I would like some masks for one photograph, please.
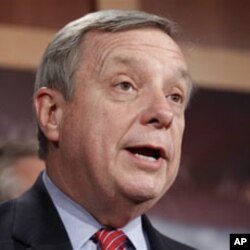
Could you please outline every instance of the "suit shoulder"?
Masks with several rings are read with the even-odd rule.
[[[13,226],[14,210],[14,205],[15,201],[14,200],[12,201],[8,201],[0,204],[0,232],[1,232],[0,236],[0,240],[5,239],[10,235],[11,229],[12,224]]]
[[[196,249],[192,247],[180,242],[166,236],[161,233],[157,230],[156,230],[158,235],[162,242],[162,245],[165,245],[169,247],[167,249],[184,250],[194,250]]]
[[[153,226],[150,221],[146,215],[142,215],[142,221],[143,227],[148,237],[149,243],[152,249],[167,250],[195,250],[195,249],[191,247],[179,242],[164,235],[155,228]]]

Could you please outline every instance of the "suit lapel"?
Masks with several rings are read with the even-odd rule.
[[[169,238],[162,234],[154,228],[148,219],[145,215],[142,215],[142,222],[143,228],[146,233],[147,234],[150,246],[151,249],[164,250],[195,250],[195,249],[186,245]]]
[[[151,250],[152,249],[162,250],[166,249],[166,245],[162,240],[160,236],[160,234],[152,225],[146,215],[142,215],[142,224],[143,228],[146,233],[147,234]]]
[[[42,176],[40,175],[34,186],[29,191],[19,198],[17,200],[15,210],[15,218],[13,228],[13,235],[18,241],[27,246],[26,250],[27,249],[38,250],[42,249],[43,250],[72,250],[72,248],[68,237],[62,222],[52,201],[49,196],[45,187],[42,181]]]

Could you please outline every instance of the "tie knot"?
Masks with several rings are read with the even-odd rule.
[[[103,229],[105,228],[101,229],[95,234],[98,242],[101,248],[101,250],[122,250],[126,247],[125,246],[127,240],[127,236],[121,230],[107,229]]]

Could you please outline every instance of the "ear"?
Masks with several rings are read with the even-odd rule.
[[[45,87],[41,88],[35,93],[34,98],[34,103],[37,121],[41,130],[42,130],[47,139],[51,141],[56,142],[59,140],[60,125],[63,115],[64,110],[66,103],[66,102],[63,96],[60,92],[56,90]]]

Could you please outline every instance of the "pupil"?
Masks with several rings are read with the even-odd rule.
[[[121,83],[123,84],[121,85],[123,89],[124,90],[128,90],[130,87],[129,83],[123,82],[125,83]]]

